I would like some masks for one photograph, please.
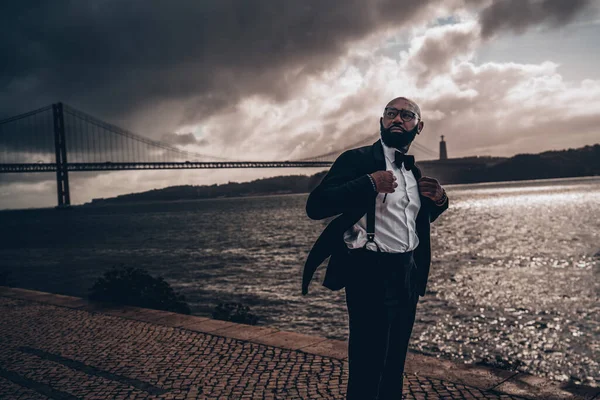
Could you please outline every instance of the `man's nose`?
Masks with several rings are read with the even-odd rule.
[[[398,124],[403,125],[404,121],[401,119],[400,114],[399,112],[398,115],[396,115],[392,121],[393,126],[394,125]]]

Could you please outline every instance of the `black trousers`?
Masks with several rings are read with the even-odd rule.
[[[346,300],[349,317],[349,377],[346,400],[397,400],[402,398],[404,365],[414,322],[419,295],[415,292],[413,281],[416,265],[412,256],[412,252],[400,254],[378,253],[361,249],[349,251],[349,277],[346,287]]]

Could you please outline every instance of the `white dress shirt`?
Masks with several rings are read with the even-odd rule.
[[[412,172],[405,169],[403,165],[401,169],[394,164],[396,150],[387,146],[382,142],[386,163],[386,170],[391,170],[396,177],[397,186],[394,193],[388,193],[385,202],[383,203],[384,193],[378,193],[376,200],[375,215],[375,235],[374,240],[382,252],[397,253],[403,253],[413,250],[418,246],[419,242],[416,232],[416,217],[421,206],[417,182]],[[367,243],[366,222],[366,213],[359,221],[344,233],[344,241],[349,249],[355,249],[362,248]],[[374,243],[368,243],[366,249],[374,251],[378,251]]]

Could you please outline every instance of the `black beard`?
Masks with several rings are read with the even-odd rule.
[[[411,131],[405,131],[401,133],[395,132],[391,132],[390,129],[393,125],[386,129],[383,126],[381,119],[380,120],[380,131],[381,137],[383,142],[386,146],[394,148],[404,153],[406,153],[412,142],[415,138],[418,133],[418,123]]]

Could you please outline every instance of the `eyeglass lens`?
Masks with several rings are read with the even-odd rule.
[[[410,111],[402,109],[403,110],[399,110],[392,108],[387,108],[385,112],[387,117],[391,119],[395,118],[398,114],[399,113],[400,113],[400,117],[403,121],[408,122],[415,118],[416,116],[415,114]]]

